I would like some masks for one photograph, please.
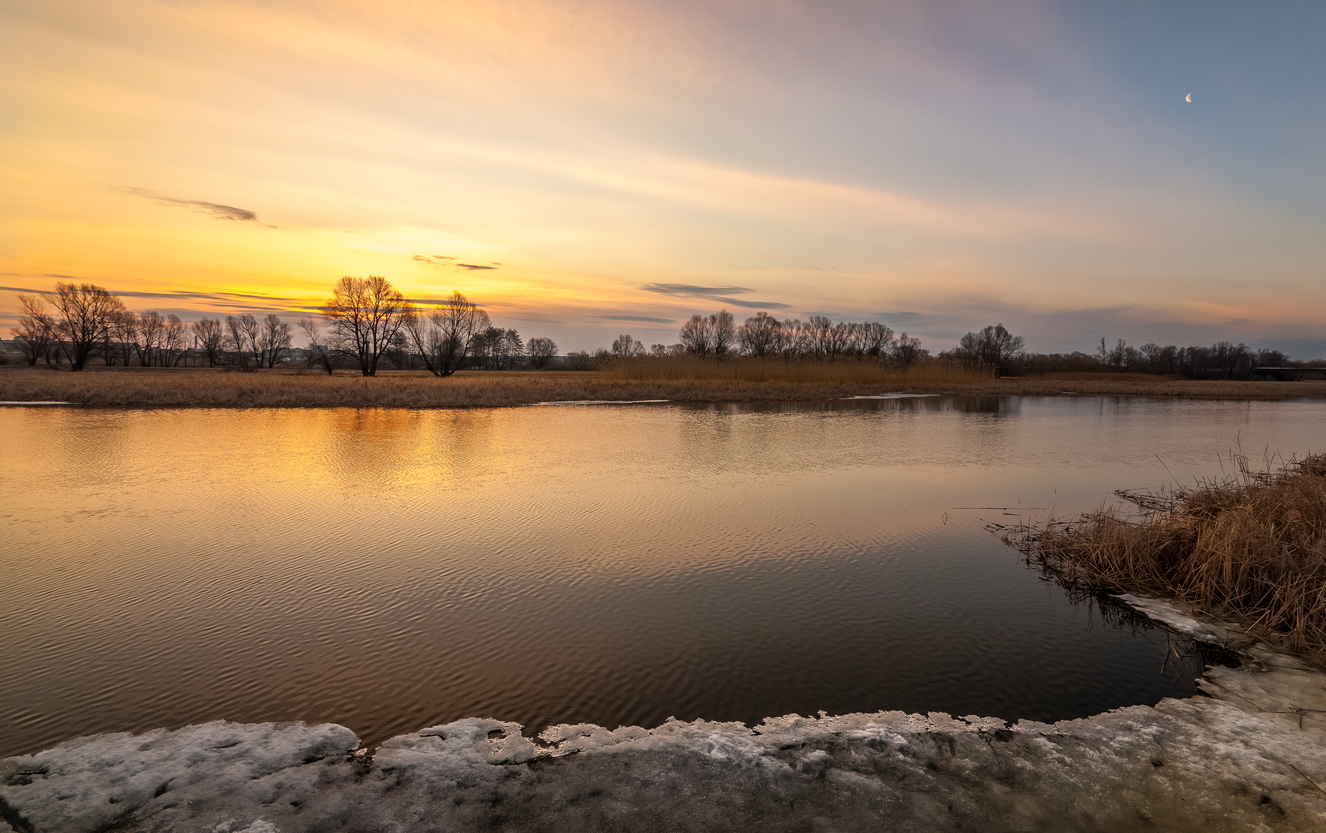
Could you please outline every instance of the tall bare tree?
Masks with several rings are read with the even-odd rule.
[[[39,359],[45,360],[48,365],[58,365],[58,339],[55,327],[55,322],[42,296],[30,294],[19,294],[19,300],[24,312],[18,319],[19,326],[12,330],[28,364],[33,367]]]
[[[736,344],[736,329],[734,319],[731,313],[724,309],[717,313],[711,314],[709,318],[711,327],[713,354],[717,359],[722,360],[732,351]]]
[[[533,337],[527,344],[527,349],[533,369],[544,369],[557,354],[558,346],[551,338],[543,337]]]
[[[104,344],[104,353],[108,365],[113,365],[116,361],[127,367],[137,352],[137,338],[138,314],[130,310],[123,309],[112,314]]]
[[[679,333],[680,341],[686,352],[697,355],[703,359],[713,353],[713,336],[710,318],[696,314],[681,327]]]
[[[162,364],[161,350],[165,339],[167,321],[158,312],[150,310],[138,315],[135,338],[136,348],[139,355],[141,365],[145,367]]]
[[[201,348],[206,354],[209,367],[215,367],[221,363],[223,339],[223,330],[221,322],[217,319],[203,318],[191,325],[192,332],[197,346]]]
[[[406,329],[429,371],[440,377],[450,377],[472,355],[478,338],[491,327],[486,311],[469,301],[458,291],[454,291],[450,297],[435,309],[412,311],[406,320]]]
[[[123,302],[113,296],[105,289],[89,283],[79,284],[58,282],[51,300],[55,308],[54,320],[56,333],[62,349],[70,361],[72,370],[83,370],[94,348],[106,338],[110,323],[114,315],[124,310]]]
[[[178,366],[184,357],[187,346],[188,325],[173,313],[167,316],[161,348],[162,366]]]
[[[370,275],[366,277],[343,276],[333,289],[333,295],[319,311],[331,327],[331,342],[338,349],[356,357],[363,376],[375,376],[379,360],[411,315],[411,305],[386,277]]]
[[[252,355],[255,367],[261,368],[263,361],[262,354],[259,344],[261,326],[255,317],[246,313],[239,316],[226,316],[225,347],[234,353],[236,361],[242,366],[247,367]]]
[[[274,368],[282,353],[290,348],[292,339],[291,328],[274,314],[269,314],[261,323],[258,339],[258,347],[257,354],[260,358],[265,356],[267,368]]]
[[[299,326],[309,340],[308,349],[310,356],[308,363],[309,367],[315,363],[321,364],[329,375],[334,374],[333,350],[326,342],[318,328],[317,320],[310,318],[304,318],[299,321]]]
[[[614,358],[628,358],[645,355],[645,349],[642,343],[628,334],[621,334],[614,341],[611,346],[611,351]]]
[[[966,365],[991,367],[1001,374],[1012,372],[1023,353],[1025,341],[1022,337],[1013,335],[1001,324],[984,327],[980,332],[970,332],[963,336],[959,344],[952,352],[953,356]]]

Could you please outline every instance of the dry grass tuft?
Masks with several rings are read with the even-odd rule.
[[[1126,516],[1117,509],[1092,513],[1071,522],[1018,528],[1005,535],[1005,540],[1025,553],[1029,560],[1069,585],[1178,598],[1200,610],[1243,621],[1254,634],[1283,641],[1289,649],[1326,663],[1326,454],[1316,454],[1272,472],[1250,472],[1244,458],[1237,458],[1239,473],[1223,481],[1203,483],[1196,488],[1158,495],[1119,494],[1137,505],[1141,514]]]

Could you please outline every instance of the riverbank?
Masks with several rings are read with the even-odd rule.
[[[179,730],[80,738],[46,751],[0,762],[0,813],[21,833],[114,830],[130,833],[184,829],[251,833],[347,831],[723,830],[1058,831],[1302,831],[1326,826],[1326,676],[1226,623],[1194,620],[1164,601],[1126,596],[1123,601],[1183,638],[1220,645],[1241,655],[1242,666],[1208,668],[1202,687],[1212,696],[1171,700],[1053,724],[896,713],[770,718],[758,725],[671,721],[655,729],[560,726],[528,739],[517,724],[471,718],[392,738],[375,750],[361,749],[353,732],[337,725],[211,723]]]
[[[1088,514],[1068,522],[1013,528],[1004,539],[1024,553],[1030,561],[1071,588],[1164,595],[1219,616],[1237,618],[1260,638],[1279,641],[1288,649],[1326,667],[1326,454],[1317,453],[1270,471],[1254,471],[1245,458],[1234,457],[1227,479],[1155,494],[1119,493],[1138,507],[1131,516],[1116,508]]]
[[[514,406],[556,401],[786,402],[823,400],[894,393],[999,396],[1129,396],[1167,398],[1272,401],[1326,397],[1326,382],[1243,382],[1179,380],[1131,374],[1100,377],[1075,375],[954,381],[902,374],[887,381],[775,379],[748,381],[714,378],[670,379],[634,379],[612,371],[554,372],[463,372],[444,380],[423,372],[386,372],[373,379],[341,372],[336,375],[278,370],[247,372],[194,369],[95,368],[78,373],[29,368],[0,367],[0,402],[49,401],[104,407],[304,407],[475,408]]]

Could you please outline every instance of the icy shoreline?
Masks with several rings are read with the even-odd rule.
[[[631,726],[612,731],[589,725],[552,727],[533,741],[514,723],[469,718],[390,739],[370,755],[350,730],[336,725],[208,723],[179,730],[83,737],[41,752],[0,761],[0,815],[18,831],[196,831],[265,833],[302,831],[657,830],[1058,830],[1321,830],[1326,821],[1326,676],[1219,623],[1199,623],[1163,601],[1124,596],[1127,604],[1177,632],[1236,650],[1244,660],[1241,668],[1211,667],[1201,685],[1212,696],[1173,700],[1052,724],[889,712],[814,718],[791,716],[767,719],[760,725],[672,721],[650,731]]]

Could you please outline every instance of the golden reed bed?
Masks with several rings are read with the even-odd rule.
[[[1196,609],[1244,623],[1251,633],[1280,641],[1288,648],[1326,667],[1326,454],[1316,454],[1268,472],[1251,472],[1245,458],[1235,458],[1238,474],[1227,479],[1171,493],[1125,496],[1137,505],[1140,513],[1129,516],[1116,509],[1087,514],[1070,522],[1016,528],[1005,535],[1005,540],[1025,553],[1029,560],[1070,586],[1115,592],[1133,592],[1182,600]]]
[[[0,367],[0,401],[58,401],[97,406],[144,407],[356,407],[441,408],[502,407],[549,401],[662,399],[681,402],[750,402],[809,401],[888,393],[922,393],[992,395],[1122,395],[1208,399],[1275,400],[1326,397],[1326,382],[1197,382],[1136,375],[1090,375],[1001,379],[944,365],[930,365],[903,372],[857,363],[661,362],[626,363],[609,370],[581,372],[463,372],[444,380],[422,372],[386,372],[368,379],[344,370],[329,378],[324,372],[273,370],[247,372],[199,369],[92,368],[78,373],[21,367]]]

